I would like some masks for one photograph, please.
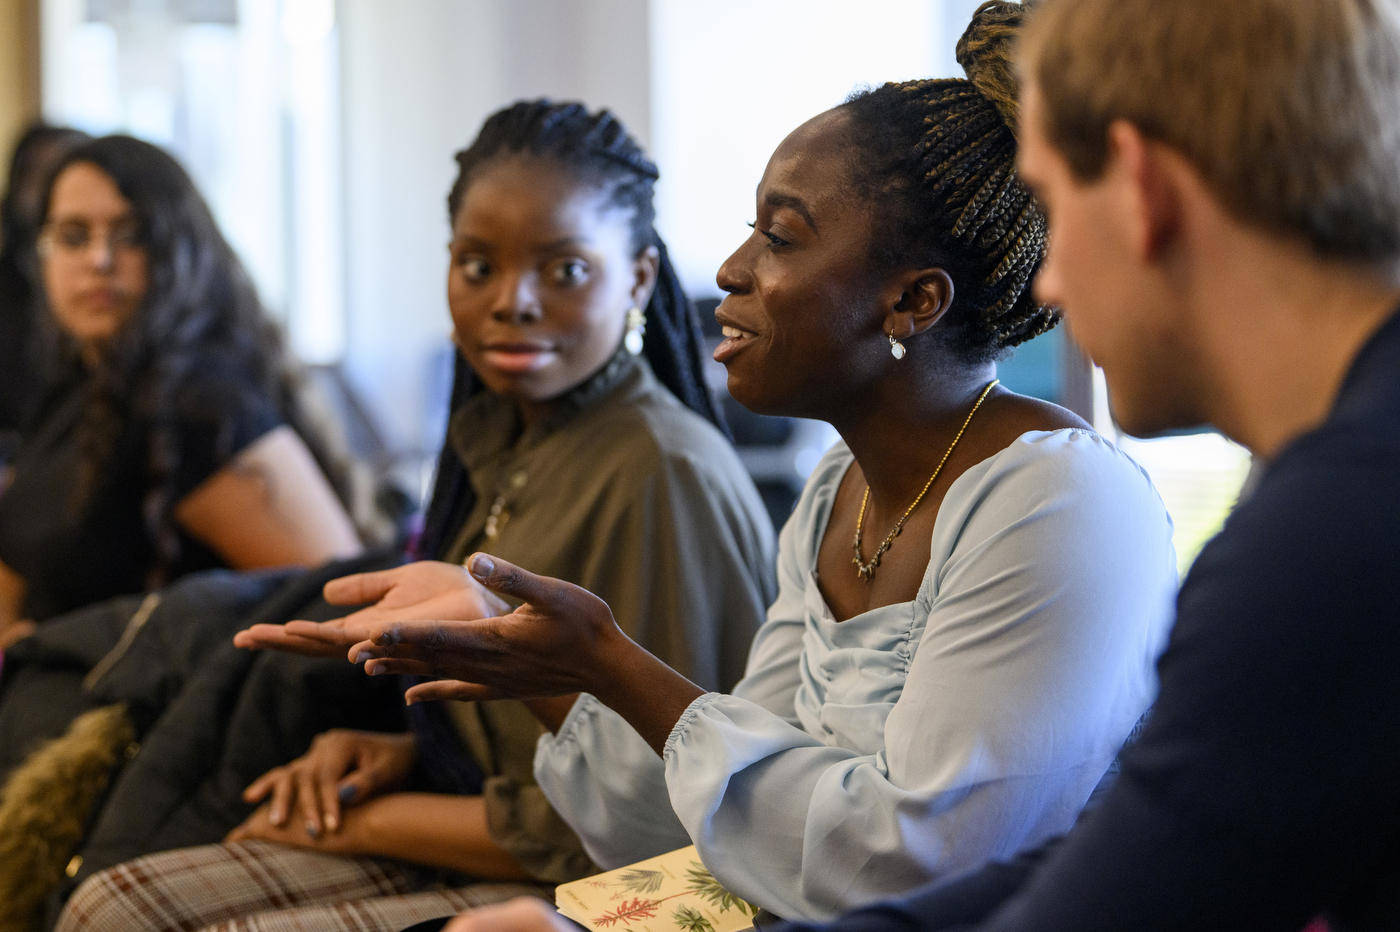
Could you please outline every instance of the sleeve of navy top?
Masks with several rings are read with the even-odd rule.
[[[891,932],[972,927],[988,932],[1082,932],[1117,930],[1297,932],[1322,911],[1346,921],[1347,910],[1395,908],[1384,892],[1400,853],[1400,499],[1395,489],[1396,462],[1389,454],[1330,456],[1317,434],[1308,448],[1277,464],[1255,497],[1238,510],[1200,556],[1179,596],[1177,624],[1159,664],[1161,692],[1140,740],[1124,754],[1121,776],[1100,807],[1085,815],[1043,865],[1000,886],[983,876],[983,899],[966,911],[967,882],[927,888],[901,900],[855,912],[824,928],[832,932]],[[1371,914],[1360,922],[1363,928],[1395,928]]]
[[[224,466],[250,445],[284,422],[278,403],[259,387],[254,385],[244,375],[229,372],[227,366],[213,365],[209,372],[177,388],[176,408],[178,447],[178,460],[175,467],[175,500],[183,498]]]

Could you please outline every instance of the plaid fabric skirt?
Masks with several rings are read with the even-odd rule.
[[[415,923],[521,895],[552,897],[552,886],[523,883],[479,883],[463,886],[446,886],[442,872],[384,859],[330,855],[266,842],[249,842],[169,851],[136,859],[88,878],[72,895],[58,922],[56,932],[284,932],[397,932]]]

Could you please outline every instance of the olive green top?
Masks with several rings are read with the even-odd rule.
[[[608,602],[620,627],[634,640],[705,689],[728,689],[742,676],[751,641],[775,592],[773,531],[759,496],[731,445],[711,424],[681,404],[655,377],[644,360],[621,351],[597,374],[570,393],[547,419],[524,430],[514,405],[488,391],[475,396],[452,415],[447,441],[467,468],[478,499],[447,555],[458,563],[478,550],[493,553],[536,573],[561,578],[586,588]],[[456,730],[487,776],[484,790],[490,835],[538,879],[558,884],[596,871],[573,832],[553,811],[531,776],[535,747],[543,729],[520,702],[450,703]]]

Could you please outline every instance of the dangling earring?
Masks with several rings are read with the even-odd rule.
[[[892,334],[888,334],[891,355],[897,360],[904,358],[906,350],[902,343],[895,338]]]
[[[626,317],[626,333],[624,339],[624,346],[633,355],[640,355],[643,350],[643,341],[645,330],[645,317],[643,311],[634,305],[628,311]]]

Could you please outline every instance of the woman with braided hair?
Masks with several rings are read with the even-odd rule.
[[[457,156],[459,175],[447,199],[452,230],[447,290],[460,362],[454,403],[421,552],[436,559],[329,585],[325,597],[354,604],[418,602],[418,593],[467,576],[460,561],[482,549],[538,568],[606,595],[629,635],[710,688],[730,688],[742,674],[748,647],[772,596],[773,533],[761,500],[731,445],[703,377],[699,323],[653,228],[654,165],[611,113],[537,99],[516,104],[489,117],[475,141]],[[417,707],[403,735],[339,730],[320,735],[305,755],[255,781],[244,794],[251,813],[223,844],[158,853],[93,875],[72,896],[58,927],[97,929],[395,930],[417,920],[586,876],[597,868],[536,786],[530,770],[541,726],[519,702]],[[295,645],[305,653],[327,653],[326,644]]]
[[[1143,471],[1068,411],[1003,390],[995,379],[995,357],[1055,324],[1054,310],[1037,305],[1027,287],[1045,251],[1044,220],[1015,174],[1014,91],[1007,51],[1023,10],[1018,3],[984,3],[958,49],[970,80],[916,81],[866,91],[798,128],[776,149],[758,187],[754,232],[718,271],[725,341],[716,349],[734,398],[755,411],[828,420],[843,438],[818,465],[779,540],[779,593],[751,650],[746,675],[730,695],[704,691],[625,637],[598,596],[486,553],[467,561],[481,599],[498,592],[516,603],[453,615],[443,596],[396,612],[245,633],[245,643],[359,634],[349,653],[371,672],[443,676],[410,689],[408,699],[524,697],[549,729],[535,756],[535,778],[599,865],[613,868],[693,843],[716,878],[737,895],[784,918],[821,918],[1008,855],[1070,826],[1152,699],[1152,662],[1166,627],[1175,574],[1169,520]]]

